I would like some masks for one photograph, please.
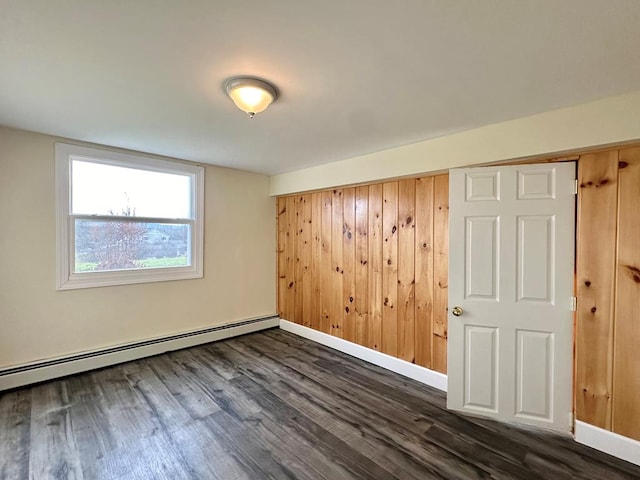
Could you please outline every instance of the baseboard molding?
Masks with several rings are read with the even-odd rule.
[[[98,350],[80,353],[12,367],[0,370],[0,391],[10,389],[121,363],[159,354],[221,340],[279,326],[279,319],[277,315],[255,318],[237,322],[232,322],[209,328],[145,340]]]
[[[640,442],[577,420],[575,423],[575,439],[577,442],[603,452],[640,466]]]
[[[443,374],[408,362],[391,356],[353,343],[333,336],[286,320],[280,319],[280,328],[284,330],[350,355],[428,385],[445,392],[447,391],[447,376]]]
[[[431,370],[330,335],[280,318],[280,328],[289,332],[350,355],[433,387],[445,392],[447,391],[447,376]],[[640,442],[593,426],[580,421],[575,421],[575,438],[577,442],[640,466]]]
[[[72,355],[50,359],[0,370],[0,391],[6,390],[117,364],[159,354],[213,342],[276,327],[350,355],[446,392],[447,388],[447,376],[443,374],[382,353],[280,318],[274,315],[225,324],[210,328],[193,331]],[[640,442],[580,421],[575,421],[575,440],[582,444],[640,466]]]

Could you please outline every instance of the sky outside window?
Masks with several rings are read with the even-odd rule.
[[[72,214],[120,215],[130,207],[133,215],[142,217],[191,218],[191,178],[186,175],[172,174],[114,166],[73,159],[72,164]]]

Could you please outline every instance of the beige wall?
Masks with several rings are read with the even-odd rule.
[[[270,195],[281,195],[327,188],[342,185],[349,185],[432,172],[439,172],[454,168],[579,150],[591,147],[626,143],[640,140],[640,90],[626,95],[611,97],[585,104],[553,111],[403,146],[371,154],[273,176],[270,180]]]
[[[95,349],[275,313],[275,202],[268,195],[268,180],[266,176],[229,169],[206,166],[204,278],[200,279],[64,291],[55,291],[54,143],[59,139],[46,135],[0,127],[0,368],[71,353]]]

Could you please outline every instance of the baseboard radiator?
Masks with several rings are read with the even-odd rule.
[[[243,321],[224,324],[218,326],[135,342],[93,351],[83,352],[12,367],[0,369],[0,391],[10,389],[121,363],[180,349],[217,341],[279,326],[279,319],[277,315],[248,319]]]

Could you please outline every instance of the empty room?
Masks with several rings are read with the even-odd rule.
[[[0,0],[0,480],[106,479],[327,479],[572,479],[605,480],[640,479],[640,0],[344,0],[306,1]]]

